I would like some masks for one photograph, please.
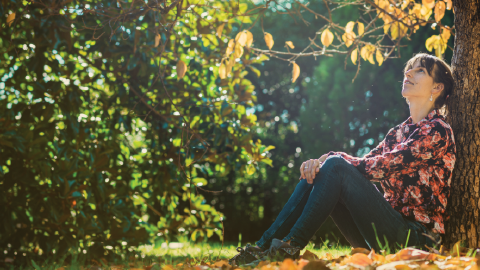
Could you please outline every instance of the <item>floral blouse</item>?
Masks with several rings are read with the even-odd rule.
[[[358,169],[368,180],[380,182],[385,192],[384,196],[394,209],[407,217],[412,218],[421,223],[436,233],[445,233],[444,226],[444,221],[446,217],[446,211],[447,199],[450,194],[450,185],[456,157],[455,141],[451,127],[445,122],[444,118],[437,110],[433,110],[422,120],[414,125],[411,117],[401,124],[391,129],[381,143],[369,153],[362,158],[353,157],[342,152],[330,152],[328,156],[339,155]]]

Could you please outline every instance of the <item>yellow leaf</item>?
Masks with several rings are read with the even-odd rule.
[[[252,175],[254,174],[256,170],[254,165],[253,164],[249,164],[246,166],[246,170],[248,175]]]
[[[242,47],[246,45],[247,39],[247,35],[245,31],[241,31],[243,32],[238,33],[235,39],[235,41],[241,45]]]
[[[424,5],[423,4],[420,10],[421,18],[422,19],[426,21],[429,19],[432,13],[432,9],[431,9]],[[420,24],[423,26],[424,26],[427,24],[425,23]]]
[[[231,55],[226,65],[226,76],[228,76],[232,70],[234,66],[235,62],[235,58],[234,55]]]
[[[374,46],[370,44],[365,46],[360,50],[360,54],[362,58],[366,61],[368,60],[370,63],[374,64],[373,53],[374,55],[375,50],[375,46]]]
[[[222,36],[223,28],[224,30],[225,23],[223,23],[217,27],[216,32],[217,36],[220,37]]]
[[[272,46],[273,48],[274,42],[273,38],[271,34],[267,32],[265,32],[264,36],[265,42],[268,48],[271,50]]]
[[[249,31],[247,30],[245,31],[247,36],[246,46],[249,47],[253,44],[253,34]]]
[[[392,40],[394,40],[398,38],[399,34],[399,30],[398,23],[393,23],[390,28],[391,36]]]
[[[356,65],[356,63],[358,56],[358,48],[357,48],[353,50],[351,54],[351,60],[354,65]]]
[[[446,8],[447,10],[451,10],[452,6],[452,0],[446,0],[447,4],[446,3]]]
[[[292,79],[293,84],[299,76],[300,74],[300,70],[299,66],[295,63],[293,63]]]
[[[8,15],[6,22],[10,28],[11,24],[14,22],[16,15],[16,13],[12,13]]]
[[[435,6],[435,21],[440,22],[440,20],[444,17],[445,13],[446,6],[444,1],[438,1]]]
[[[286,43],[285,41],[286,45],[292,49],[294,49],[294,46],[292,41],[286,41]]]
[[[402,10],[408,7],[408,5],[413,1],[411,0],[403,0],[403,2],[401,8]]]
[[[433,9],[435,6],[435,0],[422,0],[422,5],[428,8],[429,9]]]
[[[342,35],[342,39],[345,43],[346,46],[349,47],[352,45],[356,37],[355,33],[353,32],[348,32],[350,33],[345,33]]]
[[[345,28],[345,32],[348,33],[353,32],[353,29],[355,25],[355,22],[351,21],[349,22],[348,22]]]
[[[387,34],[390,28],[391,24],[384,24],[383,29],[384,27],[384,34]]]
[[[358,35],[361,36],[363,35],[364,31],[364,24],[360,22],[356,23],[358,24]]]
[[[155,42],[154,47],[158,47],[161,37],[161,35],[157,33],[155,37]]]
[[[451,30],[446,28],[442,28],[442,32],[441,37],[445,43],[447,43],[451,35]]]
[[[223,59],[219,68],[219,76],[221,79],[225,79],[227,75],[227,69],[226,64],[225,66]]]
[[[229,41],[228,44],[226,52],[226,56],[230,55],[230,53],[232,53],[234,49],[235,43],[235,42],[233,39]]]
[[[181,60],[179,60],[176,65],[177,77],[178,79],[182,79],[184,76],[187,70],[187,67],[185,63]]]
[[[425,45],[427,50],[431,52],[434,47],[434,45],[439,41],[439,37],[438,35],[434,35],[432,36],[426,40],[426,41]]]
[[[235,58],[240,58],[243,54],[244,50],[240,43],[236,43],[235,48],[234,54]]]
[[[322,32],[321,37],[321,41],[324,46],[327,47],[332,43],[334,38],[334,34],[328,29],[326,29]]]
[[[379,66],[381,66],[384,61],[384,59],[383,55],[380,50],[377,50],[376,53],[376,59],[378,63]]]

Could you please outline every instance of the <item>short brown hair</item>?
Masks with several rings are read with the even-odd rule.
[[[436,109],[440,109],[445,116],[448,112],[448,108],[447,97],[451,96],[453,92],[454,88],[454,81],[450,65],[448,64],[442,59],[435,56],[424,53],[418,53],[407,62],[404,71],[404,73],[412,68],[417,61],[420,61],[420,66],[426,68],[427,72],[433,79],[435,83],[444,83],[444,89],[435,100],[434,105]]]

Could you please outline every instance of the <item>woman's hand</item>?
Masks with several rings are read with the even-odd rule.
[[[303,162],[300,168],[301,175],[300,180],[302,179],[306,179],[309,184],[313,184],[313,180],[318,172],[319,172],[321,164],[324,162],[327,157],[327,154],[323,154],[319,159],[311,159],[307,161]]]

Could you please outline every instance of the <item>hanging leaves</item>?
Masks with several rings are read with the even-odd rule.
[[[353,32],[348,32],[350,33],[345,33],[342,35],[342,39],[345,43],[346,46],[349,47],[352,45],[356,37],[355,33]]]
[[[242,47],[246,45],[247,39],[247,33],[245,31],[241,31],[243,32],[238,33],[235,39],[235,41],[239,43]]]
[[[435,49],[435,55],[440,58],[445,51],[447,47],[447,43],[443,38],[441,35],[434,35],[427,39],[425,44],[428,51],[433,51],[431,50]],[[449,38],[448,34],[445,33],[444,35]]]
[[[334,36],[332,32],[331,32],[328,28],[324,30],[321,35],[321,41],[324,46],[327,47],[333,42]]]
[[[442,27],[442,32],[440,36],[446,44],[451,36],[451,32],[450,28],[444,27],[443,29]]]
[[[298,65],[294,62],[293,63],[292,79],[292,83],[294,83],[299,76],[300,74],[300,69]]]
[[[446,3],[446,8],[447,10],[451,10],[452,6],[453,5],[452,0],[446,0],[447,4]]]
[[[161,39],[161,35],[157,33],[155,36],[155,42],[154,47],[158,47],[159,44]]]
[[[182,79],[184,76],[187,70],[187,67],[185,63],[181,60],[179,60],[176,65],[177,77],[178,79]]]
[[[440,20],[444,17],[445,13],[446,5],[444,1],[438,1],[435,6],[435,20],[436,22],[440,22]]]
[[[248,47],[252,47],[251,46],[253,43],[253,35],[250,31],[246,30],[245,32],[246,32],[247,38],[246,45],[244,46]]]
[[[220,37],[222,36],[223,28],[224,30],[225,23],[223,23],[217,27],[216,32],[217,36]]]
[[[384,61],[384,58],[382,52],[380,50],[376,50],[376,61],[377,61],[379,66],[381,66]]]
[[[244,50],[240,43],[236,43],[234,53],[234,57],[236,58],[240,58],[243,54]]]
[[[351,21],[349,22],[348,22],[345,28],[345,32],[348,33],[353,32],[353,29],[355,25],[355,22]]]
[[[362,58],[366,61],[368,60],[371,64],[375,64],[374,60],[374,56],[373,55],[375,51],[375,46],[374,46],[370,44],[365,46],[360,50],[360,54]]]
[[[13,22],[14,22],[16,15],[16,13],[12,13],[10,14],[9,14],[6,21],[9,27],[10,27]]]
[[[274,42],[273,38],[271,34],[267,32],[265,32],[264,36],[265,42],[268,48],[271,50],[272,46],[273,48]]]
[[[225,79],[227,76],[227,68],[223,60],[222,60],[221,64],[219,68],[219,76],[221,79]]]
[[[354,65],[356,65],[356,63],[358,56],[358,48],[354,49],[351,53],[351,60]]]
[[[231,54],[229,53],[232,53],[234,49],[235,43],[236,42],[232,39],[230,40],[229,41],[227,46],[226,55],[227,56]]]
[[[286,41],[285,44],[292,49],[294,49],[294,46],[292,41]]]
[[[358,35],[361,36],[363,35],[364,31],[364,24],[360,22],[357,23],[358,31]]]
[[[428,8],[429,9],[433,9],[435,6],[435,0],[422,0],[422,5]]]

